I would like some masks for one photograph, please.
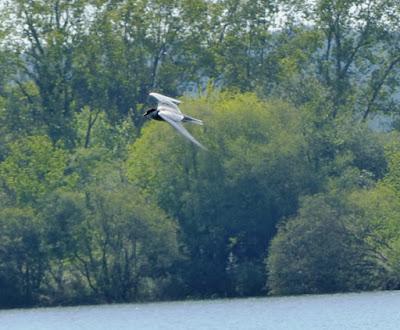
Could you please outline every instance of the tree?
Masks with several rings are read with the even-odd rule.
[[[93,297],[83,275],[77,269],[77,263],[74,256],[79,252],[80,245],[79,243],[83,235],[90,235],[82,231],[83,224],[88,214],[83,193],[74,191],[64,191],[59,189],[47,194],[40,205],[40,209],[39,213],[41,220],[42,244],[45,249],[48,262],[46,270],[46,276],[42,288],[42,294],[46,299],[46,304],[65,304],[89,302],[94,302],[98,301],[99,297]]]
[[[399,177],[398,172],[399,156],[397,139],[397,135],[393,135],[394,141],[387,149],[387,155],[389,162],[389,171],[381,181],[372,189],[354,192],[350,197],[354,209],[359,211],[355,219],[355,224],[362,232],[368,249],[373,253],[374,257],[385,270],[385,274],[382,277],[382,288],[397,289],[400,284],[400,270],[399,266],[400,256],[400,243],[399,239],[400,227],[399,217],[400,213],[399,192]]]
[[[303,150],[304,142],[301,132],[300,114],[287,104],[278,101],[263,102],[252,94],[211,94],[183,106],[185,111],[203,119],[206,123],[204,133],[198,129],[194,133],[210,152],[199,151],[183,140],[169,127],[160,123],[152,123],[143,130],[143,134],[132,146],[127,163],[127,172],[129,180],[162,208],[179,221],[181,232],[181,238],[187,247],[188,260],[182,267],[182,273],[190,290],[187,294],[206,296],[217,294],[221,296],[260,294],[264,285],[263,261],[268,243],[274,234],[277,221],[282,217],[295,212],[299,194],[308,189],[312,181]]]
[[[4,190],[15,200],[16,204],[29,204],[33,205],[46,195],[58,187],[67,186],[74,183],[74,176],[65,176],[65,172],[68,157],[65,151],[52,145],[50,139],[45,136],[30,136],[32,137],[23,138],[9,144],[9,149],[7,157],[0,165],[0,179]]]
[[[279,226],[278,233],[272,240],[267,261],[268,279],[268,285],[270,293],[279,294],[327,293],[380,288],[385,271],[373,256],[360,229],[352,223],[355,211],[346,200],[345,191],[340,193],[320,194],[305,198],[302,202],[298,216],[283,223]]]
[[[265,85],[270,79],[273,70],[268,59],[272,48],[270,27],[273,27],[275,15],[277,11],[277,3],[269,0],[240,1],[235,0],[208,1],[210,22],[208,28],[210,35],[206,41],[213,60],[208,66],[213,70],[209,71],[210,78],[214,79],[218,85],[228,88],[235,88],[241,91],[253,91],[259,89],[260,84]]]
[[[104,299],[108,302],[119,301],[128,301],[153,298],[161,295],[164,288],[169,283],[168,270],[178,258],[178,250],[176,238],[176,224],[154,205],[149,204],[132,189],[119,187],[118,191],[107,191],[91,190],[87,192],[87,214],[83,221],[78,225],[77,248],[74,253],[74,266],[81,274],[94,294]]]
[[[13,51],[18,55],[17,70],[13,76],[13,80],[19,88],[30,108],[36,112],[35,120],[44,125],[49,136],[54,143],[61,140],[69,147],[73,147],[75,138],[71,120],[74,112],[74,101],[71,87],[72,65],[75,46],[85,28],[85,11],[87,4],[83,1],[65,1],[61,0],[43,1],[22,1],[16,0],[11,2],[6,9],[9,15],[4,24],[8,24],[11,36],[9,38],[13,45]],[[30,83],[34,85],[33,91],[29,87]]]
[[[0,306],[5,307],[28,306],[36,304],[40,301],[41,290],[48,262],[47,255],[43,243],[43,239],[40,220],[34,210],[30,208],[15,208],[5,207],[0,212]]]
[[[375,110],[386,111],[393,111],[397,109],[392,99],[399,85],[397,74],[400,63],[398,52],[400,39],[398,34],[393,30],[400,18],[400,9],[397,1],[389,1],[373,0],[366,3],[355,1],[329,0],[321,0],[311,3],[289,0],[287,5],[293,10],[297,11],[295,22],[288,25],[288,27],[302,25],[301,19],[306,20],[310,26],[305,28],[307,35],[309,29],[318,31],[321,36],[320,45],[316,53],[311,58],[310,64],[314,71],[314,76],[328,88],[332,105],[331,117],[335,117],[340,112],[350,111],[365,119]],[[297,30],[290,30],[296,34]]]
[[[398,289],[400,286],[400,270],[399,266],[400,256],[400,242],[399,238],[400,230],[400,225],[399,221],[400,209],[399,197],[398,192],[391,187],[383,183],[379,183],[376,187],[367,191],[361,191],[353,193],[350,200],[353,204],[353,208],[359,211],[354,218],[354,225],[363,236],[366,245],[365,250],[370,251],[374,259],[384,270],[380,277],[380,288],[385,289]]]
[[[188,84],[201,82],[203,66],[209,65],[204,60],[204,29],[207,29],[207,4],[204,0],[189,1],[185,0],[177,1],[155,0],[151,1],[125,0],[98,7],[88,34],[82,39],[74,61],[74,84],[78,101],[81,106],[89,106],[94,118],[99,111],[104,111],[112,124],[117,123],[129,115],[137,128],[143,124],[141,113],[142,105],[147,101],[148,93],[153,90],[158,90],[174,96],[180,89],[184,90]]]

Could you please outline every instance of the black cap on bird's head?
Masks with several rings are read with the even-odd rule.
[[[151,113],[157,110],[153,108],[150,109],[146,110],[146,111],[143,116],[145,117],[149,115]]]

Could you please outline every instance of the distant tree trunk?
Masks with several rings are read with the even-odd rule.
[[[99,111],[95,113],[94,118],[93,117],[92,112],[91,110],[89,116],[88,120],[88,124],[85,137],[85,141],[84,148],[88,148],[90,144],[90,140],[91,134],[92,129],[98,117],[99,113]]]
[[[388,75],[392,72],[396,65],[400,63],[400,56],[393,60],[383,72],[381,79],[378,80],[374,85],[372,89],[372,94],[369,100],[368,101],[366,108],[364,112],[362,120],[365,121],[370,113],[373,106],[384,84],[387,79]]]

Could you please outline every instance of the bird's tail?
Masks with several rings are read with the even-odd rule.
[[[185,122],[187,122],[199,125],[203,125],[203,121],[189,116],[185,115],[182,121]]]

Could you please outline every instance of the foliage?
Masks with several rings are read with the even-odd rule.
[[[44,279],[46,266],[48,261],[43,244],[43,237],[39,219],[33,210],[28,208],[3,208],[0,213],[0,289],[1,293],[0,298],[0,307],[28,306],[37,302],[41,293],[41,285]]]
[[[67,157],[67,153],[63,150],[53,146],[48,137],[44,136],[33,136],[10,143],[9,148],[9,153],[5,160],[0,164],[0,178],[7,192],[13,196],[18,203],[35,203],[46,193],[59,187],[67,185],[72,177],[64,176],[64,171],[66,167]]]
[[[365,4],[355,0],[346,1],[320,0],[310,3],[294,0],[282,1],[297,13],[289,26],[292,32],[292,27],[303,26],[295,20],[300,17],[304,18],[311,27],[312,32],[320,35],[318,48],[313,52],[309,62],[304,62],[298,71],[303,72],[308,68],[313,71],[312,76],[319,80],[327,88],[329,95],[328,99],[332,104],[330,115],[334,117],[340,112],[351,111],[366,119],[373,112],[378,110],[387,112],[398,110],[393,100],[392,90],[398,89],[398,69],[400,64],[399,49],[399,34],[393,31],[399,19],[400,8],[396,1],[375,0]],[[300,48],[315,49],[315,42],[300,43]],[[310,34],[307,27],[299,30],[292,39],[297,39],[299,35]],[[394,15],[386,15],[390,11]],[[298,58],[304,54],[299,52]]]
[[[354,227],[354,208],[347,203],[345,195],[321,194],[304,199],[298,216],[281,224],[278,233],[272,241],[267,262],[269,291],[273,294],[325,293],[375,289],[381,287],[384,270],[371,254],[364,237],[360,232],[360,228]]]
[[[168,285],[168,269],[178,256],[176,237],[176,228],[174,222],[155,206],[147,203],[132,189],[119,186],[117,191],[109,190],[104,185],[102,190],[92,188],[86,191],[85,195],[74,193],[62,193],[48,200],[48,205],[43,213],[46,220],[46,241],[52,257],[52,264],[50,272],[58,286],[58,295],[67,289],[72,290],[80,287],[87,292],[73,293],[97,301],[127,301],[157,297],[162,293],[163,287]]]
[[[299,114],[287,104],[280,102],[263,102],[251,94],[235,95],[226,93],[209,95],[184,107],[185,111],[203,118],[207,124],[204,136],[199,129],[195,132],[209,149],[209,153],[200,151],[187,144],[168,127],[150,125],[143,130],[143,135],[133,144],[127,163],[127,171],[130,181],[143,189],[146,194],[180,221],[182,235],[192,262],[186,272],[191,287],[201,294],[206,286],[222,295],[259,293],[263,285],[263,275],[258,275],[255,269],[261,269],[263,257],[269,240],[273,235],[275,225],[280,218],[295,211],[298,195],[307,189],[307,185],[311,180],[303,152],[304,140],[301,135]],[[246,286],[241,278],[253,274],[252,280]]]
[[[386,270],[386,275],[384,287],[391,288],[398,288],[400,284],[400,270],[399,266],[400,256],[400,243],[399,200],[399,187],[398,166],[399,154],[397,140],[389,149],[388,153],[389,163],[389,171],[382,181],[372,189],[362,192],[352,193],[351,200],[359,210],[357,226],[362,229],[366,236],[366,241],[370,250],[374,252],[375,257]]]
[[[355,225],[362,231],[368,250],[372,251],[374,257],[377,261],[385,270],[385,275],[381,277],[381,288],[398,289],[400,285],[400,270],[399,266],[400,256],[400,244],[399,237],[400,231],[399,214],[399,197],[397,192],[383,184],[380,184],[370,191],[354,193],[351,197],[353,204],[359,209]]]
[[[9,0],[0,6],[0,302],[2,307],[226,296],[265,295],[266,287],[273,293],[327,292],[399,287],[399,171],[398,124],[400,8],[396,0],[347,1],[335,0],[298,1],[240,0],[94,0]],[[182,111],[204,120],[206,125],[187,127],[207,148],[208,152],[197,149],[162,122],[147,123],[142,115],[152,90],[183,99]]]

